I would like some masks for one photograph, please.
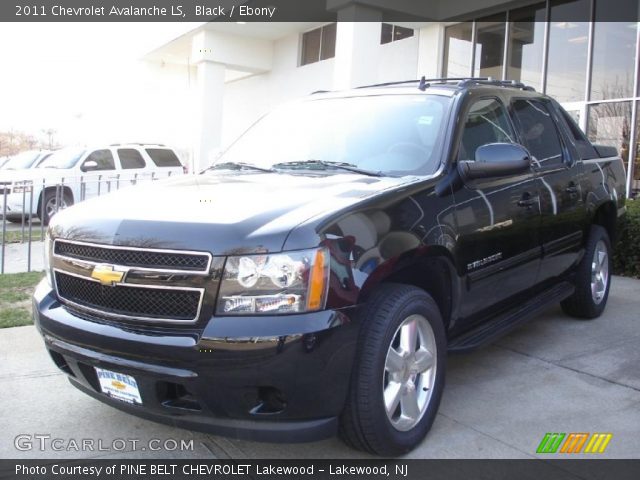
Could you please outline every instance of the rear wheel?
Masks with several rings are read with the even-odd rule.
[[[388,283],[372,295],[372,299],[365,308],[362,327],[348,401],[341,418],[340,436],[353,447],[380,455],[393,456],[408,452],[421,442],[431,427],[436,415],[444,385],[446,342],[441,315],[435,301],[424,291],[415,287]]]
[[[574,294],[562,302],[561,305],[565,313],[579,318],[590,319],[599,317],[604,310],[607,302],[611,280],[612,263],[610,239],[606,230],[598,225],[592,225],[584,256],[576,271],[575,290]]]

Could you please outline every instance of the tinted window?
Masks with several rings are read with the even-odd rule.
[[[500,102],[495,99],[482,99],[477,101],[472,105],[467,117],[464,128],[459,154],[459,160],[474,160],[477,148],[484,145],[492,143],[513,143],[513,133],[507,117],[506,111]]]
[[[335,57],[336,36],[337,30],[337,23],[332,23],[322,28],[322,35],[320,56],[320,60],[323,60]]]
[[[97,163],[97,167],[88,170],[92,171],[115,170],[115,164],[113,156],[110,150],[104,150],[99,150],[95,151],[88,156],[83,163],[84,166],[88,161],[94,161]]]
[[[588,111],[588,124],[587,129],[589,138],[593,143],[608,146],[616,147],[621,157],[627,162],[629,151],[632,119],[631,114],[632,106],[630,101],[622,101],[590,105]]]
[[[517,100],[513,102],[512,107],[522,142],[536,161],[540,164],[546,165],[562,162],[562,146],[555,123],[549,111],[544,103],[533,100]]]
[[[305,33],[302,35],[302,52],[301,65],[313,63],[330,58],[335,57],[336,28],[336,24],[332,23]]]
[[[135,149],[118,149],[118,155],[120,159],[122,168],[125,169],[130,169],[145,168],[145,162],[140,152]]]
[[[181,167],[181,162],[173,151],[168,149],[161,149],[148,148],[146,151],[154,162],[156,166],[161,167]]]
[[[381,28],[381,36],[380,43],[383,44],[390,43],[393,39],[393,25],[391,24],[386,23],[382,23]]]
[[[380,43],[384,44],[403,39],[411,37],[414,35],[414,30],[409,28],[399,26],[386,23],[382,23],[381,32],[381,38]]]
[[[561,123],[564,127],[570,140],[575,145],[581,159],[587,159],[596,158],[597,154],[591,143],[587,140],[586,136],[576,123],[576,119],[572,116],[558,104],[554,104],[556,110],[559,114],[561,119]]]

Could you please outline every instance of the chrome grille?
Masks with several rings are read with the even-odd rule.
[[[178,322],[193,322],[197,320],[202,300],[202,290],[177,287],[154,287],[131,284],[118,284],[114,286],[106,286],[92,279],[55,270],[55,281],[58,294],[62,300],[80,308],[116,318],[140,320],[168,320]]]
[[[54,247],[54,254],[59,256],[96,263],[104,263],[155,270],[162,270],[206,273],[210,266],[211,256],[205,253],[146,249],[127,247],[104,246],[91,244],[56,240]]]

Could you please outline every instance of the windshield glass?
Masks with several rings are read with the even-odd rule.
[[[12,170],[25,169],[30,168],[35,161],[40,155],[40,152],[36,151],[26,151],[13,156],[2,166],[2,169],[8,170]]]
[[[77,162],[85,151],[85,148],[65,148],[55,152],[36,167],[37,168],[46,168],[67,169],[73,167]]]
[[[275,165],[276,169],[297,168],[313,168],[319,164],[307,161],[342,162],[364,170],[392,175],[429,174],[436,170],[439,162],[442,132],[450,99],[444,96],[428,95],[386,95],[312,100],[284,106],[267,115],[257,122],[216,160],[217,164],[238,162],[269,168]],[[306,161],[288,166],[282,164]]]

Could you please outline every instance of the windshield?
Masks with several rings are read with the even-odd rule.
[[[66,148],[57,151],[40,163],[36,168],[46,168],[67,169],[73,167],[78,161],[85,151],[85,148]]]
[[[428,174],[436,171],[439,161],[442,132],[450,100],[445,96],[423,95],[389,95],[310,100],[282,107],[265,116],[255,124],[217,159],[216,164],[246,163],[265,168],[285,169],[290,168],[312,169],[322,166],[322,162],[340,162],[363,170],[391,175]]]
[[[31,167],[35,161],[40,156],[40,152],[36,151],[26,151],[13,156],[1,167],[5,170],[10,170],[27,169]]]

